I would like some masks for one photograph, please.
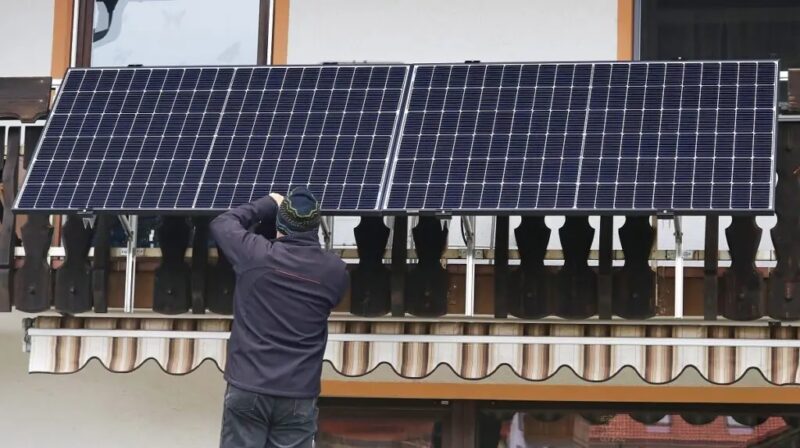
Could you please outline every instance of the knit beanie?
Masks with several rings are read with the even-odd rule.
[[[286,235],[316,230],[320,224],[320,212],[318,202],[314,196],[306,187],[300,186],[291,190],[283,200],[280,206],[277,214],[276,225],[278,231]]]

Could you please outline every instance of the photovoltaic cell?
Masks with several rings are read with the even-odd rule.
[[[309,185],[327,212],[387,211],[392,212],[438,211],[503,213],[550,212],[769,212],[772,204],[776,112],[777,64],[773,61],[498,64],[416,65],[410,86],[405,85],[410,66],[196,67],[174,68],[74,69],[67,74],[15,208],[22,211],[164,211],[223,210],[273,191],[283,192],[296,185]],[[395,138],[401,105],[407,96],[399,137]]]
[[[648,212],[769,211],[772,207],[776,111],[777,63],[773,61],[727,61],[723,62],[668,62],[529,64],[456,64],[415,66],[384,206],[387,211],[519,212],[580,211]]]
[[[224,210],[272,192],[286,192],[291,186],[306,185],[315,193],[326,211],[377,210],[409,66],[362,65],[358,66],[331,66],[71,69],[66,76],[15,208],[20,210],[71,211],[92,210],[161,211]]]

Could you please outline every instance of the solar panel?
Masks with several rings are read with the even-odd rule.
[[[65,78],[15,208],[21,211],[181,211],[224,210],[275,191],[284,192],[295,185],[307,185],[318,197],[325,212],[351,212],[377,209],[409,68],[401,65],[361,65],[347,66],[130,68],[114,69],[71,69]]]
[[[444,64],[415,66],[384,206],[388,212],[442,211],[459,213],[568,212],[575,211],[629,213],[770,212],[772,207],[776,115],[777,65],[776,61],[727,61],[723,62],[667,62],[503,64]]]

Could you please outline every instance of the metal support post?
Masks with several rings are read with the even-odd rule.
[[[466,273],[465,296],[465,316],[474,316],[475,312],[475,236],[476,217],[472,216],[463,216],[462,223],[464,232],[463,236],[466,244]]]
[[[136,264],[138,215],[131,215],[127,217],[120,215],[119,218],[127,237],[126,269],[125,274],[124,308],[124,312],[131,314],[134,310],[135,276]]]
[[[683,292],[684,282],[684,259],[682,245],[682,218],[679,216],[674,216],[674,223],[675,249],[675,261],[674,274],[675,278],[674,295],[674,318],[683,318],[683,302],[684,296]]]
[[[327,216],[322,218],[321,223],[322,228],[325,247],[326,250],[332,250],[333,248],[334,216]]]

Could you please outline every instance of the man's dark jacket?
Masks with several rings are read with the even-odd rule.
[[[231,384],[244,390],[281,397],[311,398],[319,395],[322,362],[328,335],[327,322],[330,312],[340,301],[348,285],[348,277],[343,260],[321,248],[317,231],[288,235],[271,241],[248,230],[261,221],[276,220],[277,205],[272,198],[266,197],[233,209],[215,218],[211,224],[212,236],[233,266],[237,277],[234,299],[234,318],[228,349],[224,378]]]

